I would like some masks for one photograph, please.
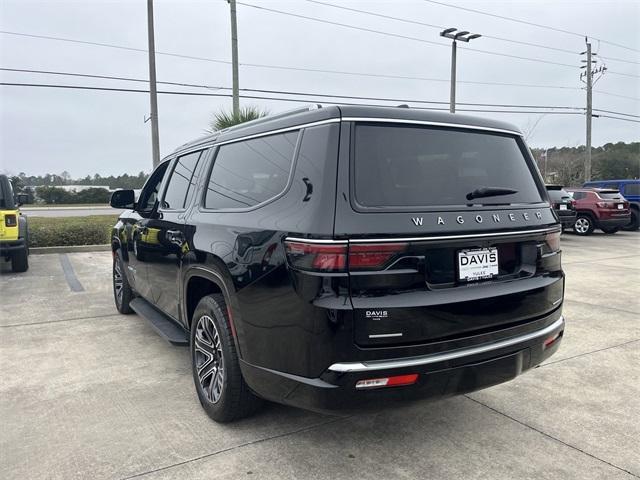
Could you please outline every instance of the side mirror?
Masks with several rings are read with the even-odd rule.
[[[15,202],[19,208],[21,206],[24,204],[28,203],[29,196],[28,194],[20,193],[15,196]]]
[[[117,190],[112,193],[110,201],[110,206],[114,208],[125,209],[133,209],[135,201],[135,194],[133,190]]]

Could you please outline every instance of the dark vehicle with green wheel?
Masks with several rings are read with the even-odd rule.
[[[23,272],[27,270],[29,265],[28,260],[29,251],[28,246],[28,229],[27,218],[20,212],[19,208],[22,203],[22,196],[15,197],[13,191],[10,181],[6,175],[0,175],[0,257],[7,261],[11,261],[13,272]]]
[[[119,312],[135,311],[172,344],[189,346],[193,379],[198,398],[207,414],[216,421],[230,422],[256,411],[263,399],[317,411],[350,411],[465,393],[505,382],[540,364],[558,350],[564,333],[564,276],[561,266],[560,225],[529,149],[517,128],[507,123],[462,115],[402,108],[334,106],[307,108],[242,124],[184,145],[160,162],[136,200],[132,189],[113,192],[111,206],[128,210],[120,216],[112,234],[114,296]]]

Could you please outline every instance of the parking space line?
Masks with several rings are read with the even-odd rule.
[[[596,456],[577,447],[555,437],[545,432],[511,416],[467,395],[463,395],[468,399],[498,414],[515,422],[540,434],[548,438],[599,461],[612,467],[628,474],[636,478],[640,478],[639,476],[628,470]]]
[[[60,261],[64,274],[66,280],[72,292],[80,292],[84,291],[84,288],[76,276],[73,268],[67,254],[59,254]]]
[[[559,363],[569,360],[581,357],[615,348],[621,347],[632,343],[639,342],[640,339],[634,339],[636,340],[631,340],[623,343],[602,348],[588,352],[586,352],[569,357],[546,363],[545,363],[535,368],[540,368]]]

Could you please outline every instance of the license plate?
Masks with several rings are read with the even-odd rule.
[[[621,210],[624,208],[624,205],[622,204],[618,204],[617,207],[620,211]]]
[[[486,248],[488,249],[464,250],[458,252],[458,279],[464,281],[471,281],[491,278],[499,274],[498,265],[498,252],[497,248]]]
[[[559,209],[562,210],[567,210],[567,205],[565,204],[560,204]]]

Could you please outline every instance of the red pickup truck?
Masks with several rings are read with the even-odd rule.
[[[577,218],[573,228],[575,233],[579,235],[590,235],[596,227],[600,229],[605,233],[611,234],[615,233],[629,223],[631,214],[628,201],[622,196],[618,190],[593,188],[575,188],[573,189],[567,189],[575,201],[575,207],[577,211]]]

